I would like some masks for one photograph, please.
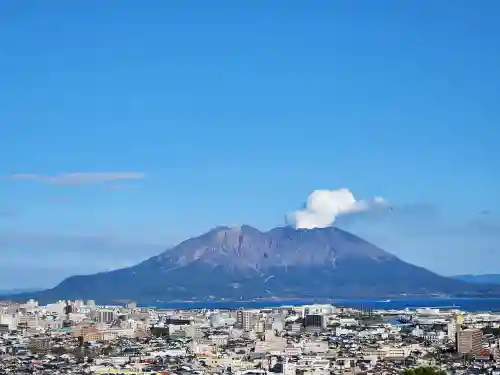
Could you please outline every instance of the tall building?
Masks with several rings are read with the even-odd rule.
[[[258,317],[256,315],[254,311],[250,310],[244,310],[240,309],[242,310],[238,310],[236,314],[236,318],[235,327],[238,328],[242,329],[246,332],[252,331],[254,327],[254,325]]]
[[[253,329],[254,321],[254,315],[252,311],[243,311],[243,330],[247,332],[252,330]]]
[[[113,310],[105,309],[99,309],[97,313],[97,321],[101,323],[110,323],[114,321],[115,317],[115,313]]]
[[[263,320],[259,320],[255,322],[254,326],[256,333],[264,333],[266,329],[266,322]]]
[[[237,311],[236,316],[236,320],[235,327],[240,328],[240,329],[243,328],[243,316],[244,310],[241,310],[241,309]]]
[[[455,321],[452,321],[447,324],[447,336],[450,341],[455,342],[456,342],[457,325]]]
[[[457,351],[462,354],[471,353],[475,354],[479,354],[483,348],[483,337],[481,329],[464,329],[466,330],[458,329],[457,332]]]
[[[324,329],[325,323],[324,316],[315,314],[305,315],[304,323],[306,330],[313,331],[320,331]]]

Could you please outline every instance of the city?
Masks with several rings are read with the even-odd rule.
[[[500,0],[146,0],[0,0],[0,375],[500,375]]]
[[[97,306],[94,301],[60,301],[41,306],[34,299],[24,303],[3,302],[0,306],[0,374],[199,374],[269,374],[302,375],[357,374],[400,374],[411,367],[432,367],[450,374],[471,373],[500,374],[500,314],[467,312],[434,308],[424,308],[397,310],[381,310],[344,308],[326,304],[250,309],[215,310],[201,309],[167,310],[148,307],[139,307],[133,301],[121,306]]]

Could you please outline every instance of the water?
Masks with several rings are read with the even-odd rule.
[[[484,312],[500,312],[500,298],[453,298],[441,299],[437,298],[429,299],[400,299],[384,301],[382,300],[365,300],[353,299],[331,300],[281,300],[259,301],[216,301],[176,302],[163,302],[143,305],[163,309],[218,309],[257,308],[288,306],[295,306],[313,304],[332,304],[338,307],[369,308],[376,309],[383,309],[387,310],[391,309],[400,310],[407,308],[413,309],[429,307],[445,309],[457,309],[465,311]]]

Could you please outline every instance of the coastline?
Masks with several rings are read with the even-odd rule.
[[[199,301],[171,301],[147,303],[138,303],[138,307],[150,307],[160,309],[227,309],[232,310],[242,308],[273,308],[320,304],[330,304],[342,308],[367,308],[377,310],[398,310],[422,308],[439,308],[443,310],[458,310],[484,312],[500,312],[500,298],[483,298],[473,297],[451,298],[415,298],[382,300],[364,299],[301,299],[247,300],[231,301],[227,300]]]

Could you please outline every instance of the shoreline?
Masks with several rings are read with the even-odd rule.
[[[485,298],[473,297],[451,298],[429,298],[412,298],[387,300],[353,299],[316,299],[256,300],[249,300],[245,301],[241,300],[233,301],[226,300],[190,301],[175,301],[148,303],[137,303],[138,307],[146,308],[187,310],[194,309],[216,309],[227,310],[261,308],[284,308],[288,307],[327,304],[333,305],[339,308],[347,308],[381,310],[399,310],[423,308],[432,308],[446,310],[455,310],[483,312],[500,312],[500,298]]]

